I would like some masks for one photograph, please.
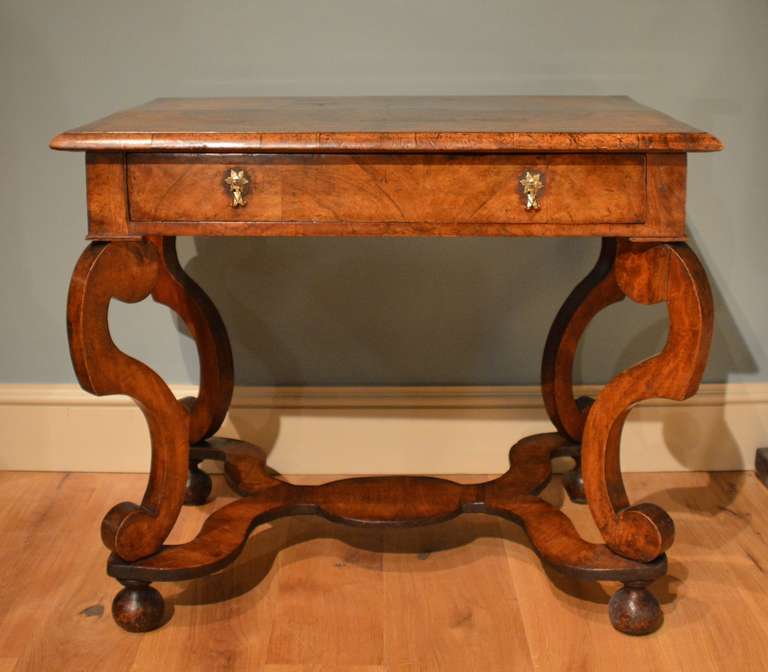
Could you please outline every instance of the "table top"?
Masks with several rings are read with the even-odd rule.
[[[211,152],[660,152],[718,151],[723,146],[717,138],[624,96],[394,96],[350,97],[161,98],[58,135],[51,142],[52,149],[80,151]]]

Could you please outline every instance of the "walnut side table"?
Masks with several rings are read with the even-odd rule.
[[[95,395],[124,394],[133,397],[145,415],[151,438],[151,472],[142,502],[117,504],[102,521],[102,540],[111,552],[107,572],[123,584],[113,603],[113,617],[127,631],[148,631],[162,624],[163,598],[150,582],[185,580],[216,572],[234,560],[255,526],[282,516],[313,514],[351,525],[410,526],[439,522],[465,512],[483,512],[508,518],[522,525],[542,560],[560,571],[587,580],[614,580],[625,584],[608,603],[611,623],[622,632],[644,635],[661,625],[662,611],[647,586],[666,572],[666,552],[673,540],[674,524],[665,511],[649,502],[631,506],[623,485],[619,457],[622,426],[632,405],[651,396],[682,400],[695,393],[708,357],[713,317],[711,293],[702,265],[685,241],[686,152],[720,150],[718,139],[623,97],[493,97],[160,99],[57,136],[51,148],[86,152],[89,245],[75,267],[69,291],[67,315],[71,354],[80,385]],[[556,316],[543,350],[542,391],[555,432],[524,438],[511,447],[508,472],[487,484],[463,485],[439,478],[388,476],[346,479],[319,486],[294,486],[269,473],[260,449],[241,441],[214,437],[226,414],[233,390],[233,360],[225,326],[207,295],[182,270],[175,254],[175,236],[600,236],[603,246],[595,267],[572,292]],[[626,297],[643,304],[667,303],[669,336],[663,351],[617,375],[594,400],[572,396],[572,366],[579,337],[599,310]],[[178,312],[196,343],[200,361],[199,396],[177,400],[159,374],[114,346],[107,325],[109,301],[137,302],[148,296]],[[163,544],[184,504],[204,503],[210,492],[210,478],[198,468],[202,459],[222,460],[229,485],[242,497],[211,514],[194,540],[180,545]],[[553,456],[574,456],[578,467],[564,479],[571,497],[586,502],[605,543],[587,543],[563,513],[537,496],[550,477]]]

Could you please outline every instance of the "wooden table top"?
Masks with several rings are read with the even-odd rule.
[[[623,96],[509,96],[421,97],[401,96],[397,97],[339,97],[161,98],[61,134],[50,141],[53,149],[81,151],[212,152],[657,152],[717,151],[723,147],[717,138]]]

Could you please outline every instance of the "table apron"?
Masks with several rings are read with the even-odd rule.
[[[148,235],[285,236],[605,236],[661,239],[684,238],[686,154],[346,154],[250,154],[88,153],[89,238],[102,239]],[[523,186],[526,176],[537,179],[533,207]],[[231,184],[234,174],[238,194]]]

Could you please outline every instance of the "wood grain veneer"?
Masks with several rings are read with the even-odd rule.
[[[315,223],[346,222],[503,224],[507,223],[576,224],[603,223],[636,224],[645,221],[645,156],[628,154],[602,157],[585,155],[259,155],[129,154],[127,174],[131,222],[174,221],[279,222]],[[232,208],[232,197],[223,181],[231,167],[245,168],[250,181],[246,188],[247,206]],[[544,182],[540,210],[525,210],[520,178],[528,171],[540,173]]]
[[[161,98],[56,136],[51,143],[52,149],[105,151],[242,152],[537,152],[717,151],[723,147],[717,138],[624,96],[376,96],[368,97]]]

